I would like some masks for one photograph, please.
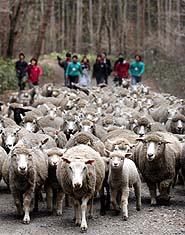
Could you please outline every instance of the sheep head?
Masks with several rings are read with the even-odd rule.
[[[70,159],[63,157],[62,156],[63,161],[67,164],[67,170],[72,183],[72,185],[75,190],[79,190],[83,185],[83,181],[84,181],[87,175],[88,167],[92,165],[96,161],[93,159],[89,159],[81,158],[75,157],[77,158]]]
[[[137,139],[140,141],[144,144],[144,156],[146,156],[147,160],[150,161],[157,160],[163,154],[165,149],[165,145],[170,143],[170,142],[166,140],[162,137],[154,133],[146,136],[142,139]]]

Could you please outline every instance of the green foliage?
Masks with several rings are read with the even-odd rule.
[[[3,60],[1,57],[0,59],[0,94],[1,94],[6,90],[15,89],[17,86],[17,81],[15,71],[15,66],[13,62],[14,61],[8,60]]]

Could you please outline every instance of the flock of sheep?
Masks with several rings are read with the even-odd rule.
[[[30,213],[32,200],[34,206],[33,210],[38,211],[38,204],[44,189],[46,193],[47,209],[49,214],[62,215],[63,206],[72,203],[74,207],[74,220],[76,225],[81,227],[82,232],[87,230],[86,212],[89,204],[89,216],[93,217],[93,197],[100,197],[100,214],[104,216],[111,206],[117,216],[121,212],[123,220],[128,220],[128,207],[129,189],[133,187],[136,199],[136,209],[140,211],[142,198],[141,189],[141,180],[146,182],[150,193],[151,205],[170,205],[170,188],[180,181],[185,181],[185,106],[183,100],[166,93],[160,94],[152,91],[147,87],[143,85],[115,87],[110,87],[103,85],[87,89],[74,84],[72,89],[64,87],[58,88],[49,83],[43,86],[13,94],[9,97],[8,103],[0,102],[0,176],[10,189],[19,216],[23,217],[23,222],[27,225],[30,221]]]

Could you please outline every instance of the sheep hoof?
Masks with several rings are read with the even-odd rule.
[[[105,210],[100,210],[100,215],[103,216],[107,213],[106,212]]]
[[[115,210],[114,215],[117,216],[120,214],[120,210]]]
[[[89,215],[88,218],[89,219],[93,219],[93,215]]]
[[[80,223],[79,222],[75,222],[75,225],[78,227],[80,227]]]
[[[136,210],[139,211],[142,209],[140,207],[136,207]]]
[[[48,211],[48,215],[50,216],[54,213],[52,211]]]
[[[87,227],[83,226],[82,228],[81,226],[81,231],[82,233],[87,232]]]
[[[33,208],[33,212],[38,212],[38,208]]]
[[[128,217],[127,216],[123,216],[123,220],[126,221],[128,220]]]
[[[62,214],[62,210],[57,210],[56,214],[59,216],[63,215]]]
[[[157,197],[157,201],[158,205],[162,205],[169,206],[170,205],[170,201],[171,197],[169,196],[164,197],[160,195]]]

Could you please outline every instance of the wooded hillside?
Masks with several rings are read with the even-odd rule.
[[[65,49],[73,52],[84,53],[91,52],[95,53],[104,50],[110,54],[117,53],[121,51],[128,57],[137,51],[145,55],[146,51],[150,49],[150,53],[154,53],[157,48],[163,53],[171,57],[176,57],[180,58],[185,52],[184,48],[185,28],[184,30],[185,18],[185,0],[135,0],[131,1],[127,0],[34,0],[0,0],[0,18],[1,22],[0,29],[0,52],[3,57],[11,57],[17,55],[18,52],[23,51],[29,55],[39,56],[39,54],[48,53],[55,51],[61,52]]]

